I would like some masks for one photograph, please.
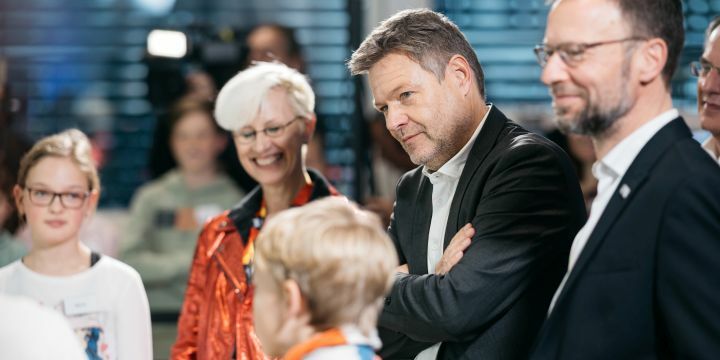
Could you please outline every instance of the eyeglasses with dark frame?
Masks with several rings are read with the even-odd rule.
[[[584,60],[585,52],[589,49],[600,46],[631,41],[643,41],[648,39],[641,37],[630,37],[621,39],[590,43],[566,43],[555,46],[549,46],[545,44],[536,45],[534,48],[535,55],[540,66],[544,68],[547,64],[548,60],[557,52],[564,63],[570,67],[574,67]]]
[[[234,133],[233,136],[242,144],[250,144],[254,142],[257,136],[257,132],[263,132],[267,137],[272,138],[276,138],[282,135],[287,127],[296,120],[307,119],[303,116],[297,116],[283,125],[275,125],[266,127],[260,130],[250,129],[242,129]]]
[[[717,71],[720,75],[720,67],[716,66],[709,62],[703,59],[699,61],[694,61],[690,63],[691,69],[691,74],[696,77],[704,78],[710,74],[713,69]]]
[[[58,198],[62,206],[67,209],[77,209],[83,206],[90,193],[88,191],[84,192],[64,192],[60,193],[47,190],[25,187],[28,192],[30,201],[34,205],[43,207],[50,206],[56,197]]]

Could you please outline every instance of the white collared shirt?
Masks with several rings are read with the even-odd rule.
[[[720,142],[715,136],[711,136],[704,142],[703,142],[702,146],[708,153],[712,158],[712,159],[720,165]]]
[[[619,186],[621,196],[627,197],[633,189],[629,188],[626,184],[620,184],[624,175],[642,149],[660,129],[679,116],[678,110],[674,108],[666,111],[637,129],[610,150],[603,159],[595,163],[592,168],[593,175],[598,179],[598,188],[597,195],[592,202],[589,219],[576,235],[571,247],[567,272],[555,293],[548,311],[549,316],[576,262],[611,198]]]
[[[493,104],[488,104],[485,116],[475,130],[471,137],[461,150],[436,171],[432,172],[425,166],[422,171],[423,175],[427,177],[433,186],[432,193],[432,215],[428,238],[427,261],[428,273],[434,273],[435,267],[443,255],[444,238],[452,200],[471,149],[484,124]],[[414,360],[435,360],[441,343],[437,343],[418,354]]]

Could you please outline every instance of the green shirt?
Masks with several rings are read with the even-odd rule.
[[[136,193],[131,203],[129,220],[122,239],[120,255],[121,259],[140,273],[144,283],[152,310],[169,311],[177,311],[181,307],[186,286],[188,273],[199,233],[205,220],[231,207],[241,199],[243,194],[225,174],[219,174],[215,181],[201,188],[190,189],[185,185],[179,170],[171,170],[160,178],[141,187]],[[180,208],[195,218],[196,227],[190,229],[177,227]]]

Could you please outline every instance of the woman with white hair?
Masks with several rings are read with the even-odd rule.
[[[237,205],[206,223],[199,237],[178,325],[178,338],[171,351],[171,359],[266,359],[254,331],[252,317],[252,288],[249,284],[252,276],[255,239],[265,220],[285,209],[302,205],[313,200],[338,193],[320,174],[305,167],[301,150],[313,135],[316,119],[314,112],[314,94],[305,77],[293,69],[278,63],[260,63],[236,75],[219,92],[214,115],[220,126],[232,132],[240,161],[246,172],[260,184]]]

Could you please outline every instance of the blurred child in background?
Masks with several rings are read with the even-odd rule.
[[[169,114],[170,147],[177,166],[159,178],[139,188],[131,202],[130,216],[121,247],[121,259],[137,270],[141,275],[147,289],[151,310],[178,313],[181,307],[197,237],[205,220],[236,204],[244,195],[224,172],[217,159],[227,145],[228,139],[225,133],[215,122],[212,115],[212,103],[207,100],[192,98],[184,98],[174,105]]]
[[[2,169],[0,172],[0,267],[4,266],[22,257],[26,252],[25,246],[15,237],[15,233],[19,225],[15,207],[12,201],[12,189],[15,183],[11,179],[9,174]]]

